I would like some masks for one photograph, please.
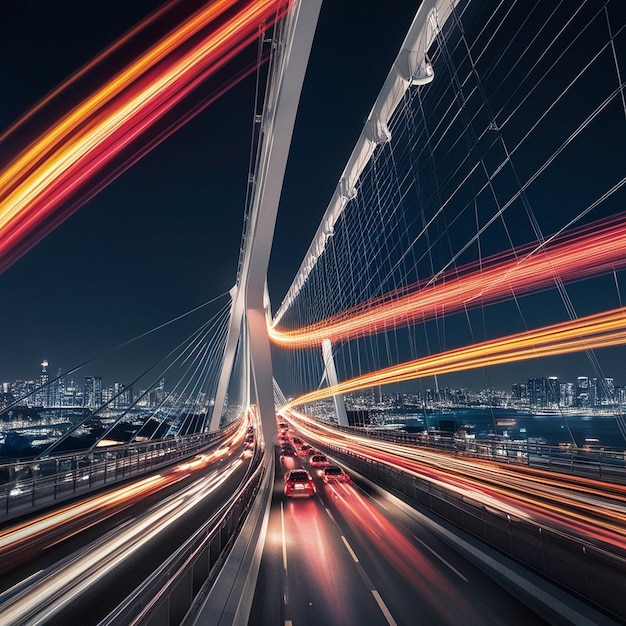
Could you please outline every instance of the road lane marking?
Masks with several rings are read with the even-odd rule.
[[[330,510],[326,507],[325,508],[325,509],[328,515],[332,521],[336,524],[336,522]]]
[[[426,543],[414,534],[412,534],[413,538],[429,551],[447,567],[458,576],[465,582],[469,582],[467,578],[445,559]],[[385,506],[380,501],[373,497],[369,496],[371,499],[384,509],[388,511],[389,509]],[[378,536],[379,540],[381,538]]]
[[[287,562],[286,539],[284,518],[284,506],[282,501],[281,504],[281,519],[282,541],[282,549],[283,565],[285,572],[287,569]]]
[[[468,579],[462,574],[453,566],[426,543],[415,535],[413,535],[414,539],[419,542],[422,546],[428,550],[438,559],[452,571],[467,583]]]
[[[377,590],[373,589],[372,588],[371,592],[380,608],[387,621],[390,626],[398,626],[391,614],[389,610],[385,604]]]
[[[342,535],[341,534],[341,538],[355,563],[359,563],[359,559],[358,558],[349,544],[346,538]]]

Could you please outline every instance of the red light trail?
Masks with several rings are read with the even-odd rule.
[[[353,378],[334,385],[305,394],[289,402],[283,409],[290,408],[330,397],[334,395],[353,392],[379,385],[394,383],[430,376],[548,356],[570,353],[585,350],[626,344],[626,307],[617,309],[534,330],[476,344],[407,362]]]
[[[291,348],[319,346],[325,338],[335,343],[434,318],[438,315],[502,301],[514,294],[519,295],[540,291],[555,285],[555,280],[572,281],[601,274],[626,265],[626,224],[621,215],[608,220],[598,222],[572,232],[568,238],[544,247],[536,243],[482,260],[448,272],[438,277],[435,284],[432,278],[414,286],[410,293],[396,291],[360,304],[335,316],[301,329],[286,331],[275,328],[269,328],[271,340],[278,345]]]
[[[516,518],[543,523],[555,529],[609,546],[619,554],[624,554],[626,547],[623,532],[626,516],[623,505],[626,492],[625,486],[574,476],[561,476],[524,467],[506,467],[490,462],[451,456],[421,448],[377,440],[338,431],[301,413],[289,412],[289,418],[308,441],[318,445],[333,445],[395,467],[462,496],[465,501],[472,500]]]
[[[0,174],[0,272],[5,269],[108,183],[197,112],[198,108],[186,114],[156,139],[146,139],[144,134],[202,83],[212,76],[258,37],[260,26],[268,27],[286,13],[288,0],[217,0],[196,13],[62,118],[12,161]],[[203,103],[202,109],[241,78],[240,74],[230,78],[228,84]],[[111,51],[106,51],[79,73],[90,69]],[[22,120],[2,135],[3,139],[21,125]],[[136,142],[143,138],[144,144],[137,147]],[[141,30],[139,25],[129,36]]]

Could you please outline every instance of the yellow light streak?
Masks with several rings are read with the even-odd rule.
[[[283,409],[287,409],[340,394],[352,392],[383,384],[396,383],[419,378],[520,361],[527,359],[557,355],[626,344],[626,306],[621,308],[530,331],[480,343],[403,363],[353,378],[343,382],[305,394],[288,402]]]

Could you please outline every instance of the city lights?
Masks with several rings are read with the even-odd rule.
[[[399,382],[447,373],[514,362],[526,359],[565,354],[585,350],[626,344],[626,306],[618,309],[589,316],[531,331],[480,343],[407,362],[350,379],[303,395],[289,402],[285,409],[344,393],[348,393],[374,386]]]

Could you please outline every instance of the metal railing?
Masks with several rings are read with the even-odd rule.
[[[261,462],[261,454],[257,451],[253,471],[221,508],[158,569],[113,612],[101,622],[99,626],[127,626],[133,624],[156,624],[166,626],[181,623],[201,594],[217,577],[258,493],[265,476],[273,475],[272,468]]]
[[[593,446],[577,447],[570,444],[553,445],[529,441],[515,441],[483,439],[467,439],[455,436],[451,433],[434,432],[410,433],[400,431],[333,425],[334,429],[353,435],[441,451],[455,455],[484,459],[501,463],[522,465],[539,469],[626,484],[626,449]]]
[[[626,606],[623,601],[623,577],[626,570],[626,555],[614,554],[588,541],[526,519],[521,519],[485,506],[453,490],[366,456],[352,452],[343,447],[318,441],[315,445],[410,504],[424,507],[563,587],[571,591],[621,621],[626,621]]]
[[[0,521],[10,519],[99,488],[140,475],[189,457],[200,452],[230,436],[240,426],[238,421],[221,430],[186,436],[108,447],[91,451],[60,455],[38,460],[16,461],[0,465]]]

